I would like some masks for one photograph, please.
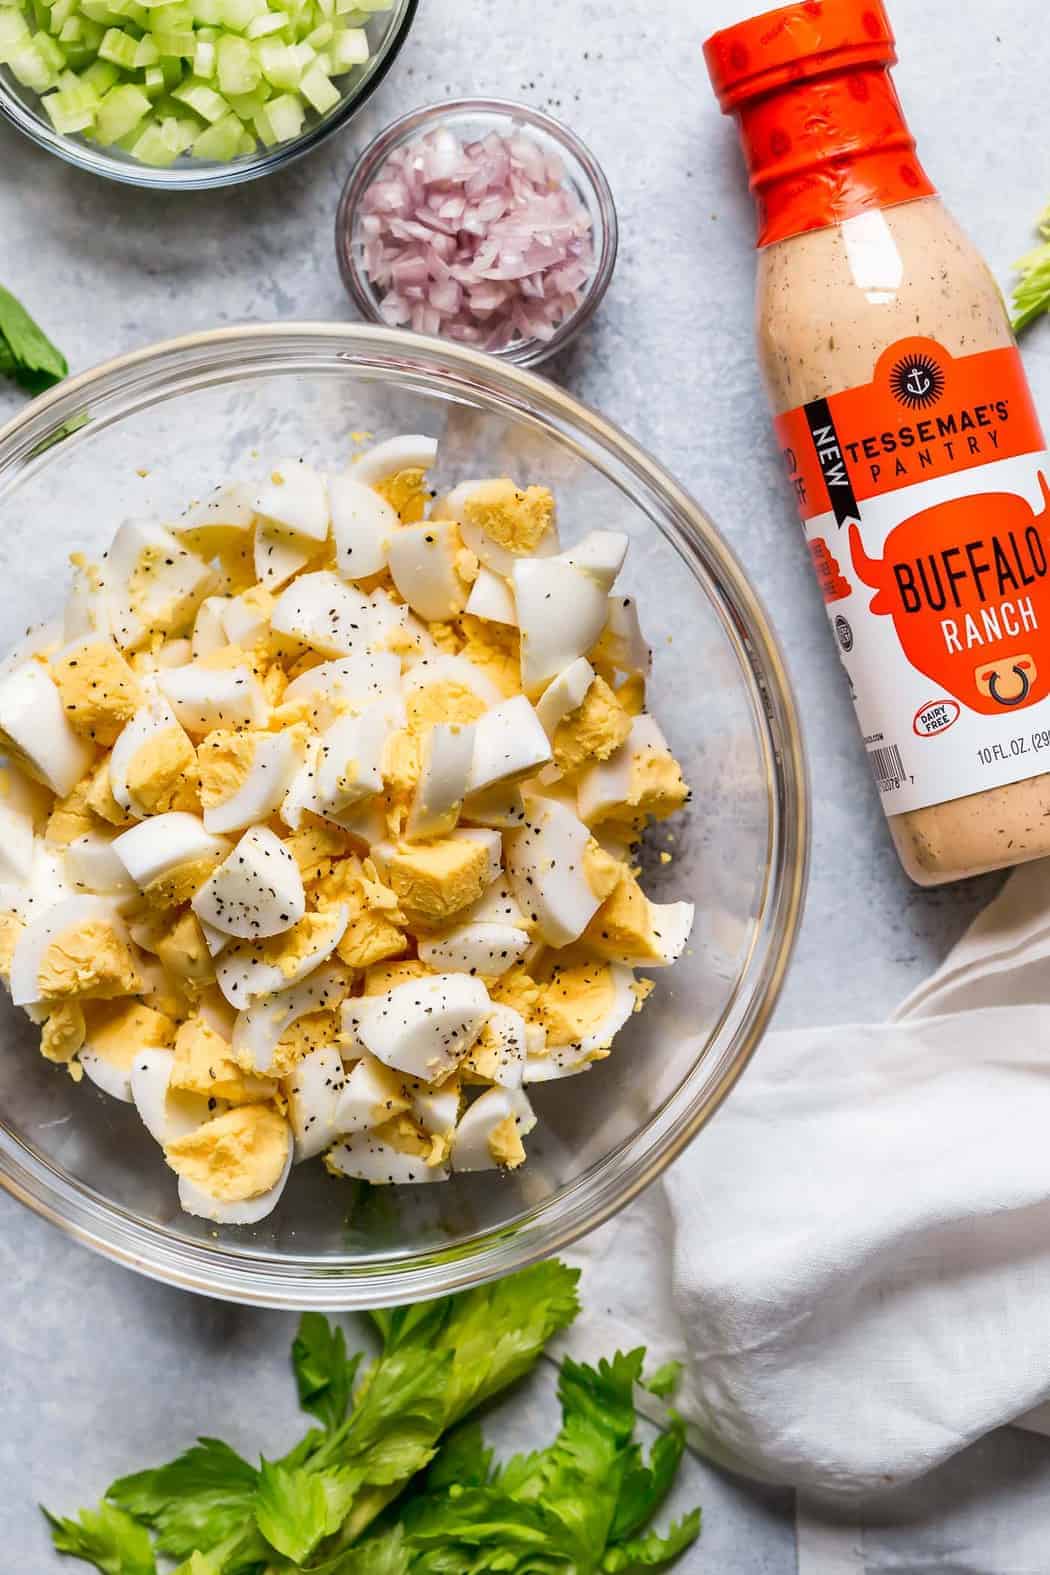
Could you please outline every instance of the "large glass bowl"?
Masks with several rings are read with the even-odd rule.
[[[221,161],[202,161],[183,154],[168,168],[146,165],[118,146],[104,147],[82,135],[57,133],[37,93],[21,85],[7,66],[0,66],[0,115],[42,147],[79,168],[125,184],[155,189],[191,191],[231,185],[269,175],[309,152],[346,124],[380,84],[399,52],[417,13],[418,0],[390,0],[390,9],[370,14],[364,24],[371,53],[368,62],[335,79],[341,99],[322,116],[310,109],[300,135],[268,149],[260,144],[254,152]]]
[[[618,1039],[612,1056],[583,1076],[534,1088],[540,1121],[520,1172],[460,1177],[443,1186],[370,1189],[330,1178],[318,1162],[297,1169],[275,1214],[256,1228],[218,1227],[178,1211],[175,1180],[133,1110],[41,1059],[34,1032],[5,999],[0,1006],[0,1184],[45,1217],[109,1256],[171,1283],[234,1300],[281,1307],[352,1308],[416,1299],[462,1288],[557,1251],[622,1207],[694,1139],[739,1078],[768,1021],[788,962],[803,899],[808,831],[805,771],[792,692],[763,607],[722,539],[698,505],[631,440],[545,380],[475,352],[392,330],[310,323],[196,334],[122,357],[60,385],[0,431],[0,535],[9,572],[0,614],[0,646],[55,611],[64,589],[69,549],[98,550],[127,515],[169,518],[189,499],[270,456],[301,454],[338,466],[350,451],[350,432],[427,431],[442,438],[438,483],[481,473],[506,473],[555,488],[566,541],[596,525],[628,531],[633,543],[621,584],[638,595],[656,656],[650,699],[694,790],[686,812],[651,837],[645,882],[657,900],[695,898],[699,916],[689,949]]]

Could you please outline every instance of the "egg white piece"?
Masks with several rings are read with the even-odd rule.
[[[320,755],[320,739],[312,736],[306,740],[302,762],[293,777],[286,794],[278,809],[279,818],[292,832],[300,829],[304,814],[311,809],[314,801],[314,786],[317,767]]]
[[[518,695],[489,709],[474,725],[474,748],[469,785],[470,792],[478,792],[502,783],[521,780],[552,759],[550,742],[531,704],[524,695]]]
[[[28,924],[76,894],[68,878],[64,850],[54,849],[38,839],[34,846],[31,871],[28,878],[19,883],[0,883],[0,911],[11,912]]]
[[[67,643],[79,638],[95,636],[111,637],[113,614],[109,596],[96,581],[95,576],[80,564],[74,564],[72,584],[65,603],[63,618],[63,638]]]
[[[444,974],[406,982],[383,995],[356,1002],[359,1038],[371,1053],[386,1064],[430,1083],[450,1072],[476,1041],[492,1005],[483,982],[466,974]]]
[[[452,682],[466,687],[487,706],[499,705],[503,698],[501,691],[485,672],[464,656],[440,654],[436,656],[425,655],[414,663],[404,677],[402,688],[406,696],[417,690],[441,683]]]
[[[517,627],[517,615],[513,594],[506,579],[483,564],[468,596],[465,611],[469,614],[484,620],[510,626]]]
[[[203,809],[203,823],[209,832],[219,834],[240,831],[254,823],[266,820],[284,800],[303,761],[304,748],[300,740],[293,732],[277,732],[257,735],[252,761],[244,780],[236,792],[220,803]]]
[[[650,752],[669,753],[667,741],[656,722],[646,713],[634,718],[629,735],[622,745],[608,759],[587,768],[580,777],[577,795],[579,816],[586,821],[624,806],[629,800],[632,789],[634,761]]]
[[[457,1084],[450,1087],[439,1088],[417,1087],[412,1093],[412,1115],[423,1130],[433,1136],[445,1136],[451,1133],[457,1122],[462,1102],[462,1094]]]
[[[344,1136],[368,1130],[381,1125],[404,1106],[406,1095],[405,1086],[399,1074],[366,1051],[348,1073],[333,1118],[337,1135]]]
[[[0,799],[0,885],[19,885],[28,880],[32,872],[35,843],[34,821],[32,815],[14,802],[12,794],[4,794]]]
[[[112,634],[118,645],[127,650],[143,642],[152,631],[167,632],[193,616],[202,599],[215,587],[216,576],[212,568],[165,527],[147,522],[127,521],[119,528],[107,552],[102,569],[102,583],[112,605]]]
[[[219,930],[242,939],[264,939],[288,929],[302,918],[305,911],[305,892],[300,871],[292,854],[267,826],[255,826],[245,832],[234,849],[193,897],[191,905],[197,916]]]
[[[324,926],[315,943],[286,971],[275,964],[265,963],[252,943],[235,943],[228,946],[216,963],[216,979],[223,996],[238,1010],[243,1009],[259,996],[273,994],[297,984],[330,958],[343,937],[349,920],[349,909],[341,904],[324,913]]]
[[[376,702],[394,698],[400,690],[401,669],[399,656],[391,652],[379,652],[324,662],[291,680],[284,693],[282,704],[289,705],[309,699],[315,709],[314,724],[321,728],[330,725],[340,713],[350,710],[360,712]]]
[[[524,799],[520,788],[513,783],[502,783],[475,793],[469,794],[464,801],[462,811],[463,819],[478,826],[496,829],[511,829],[521,826],[525,819]]]
[[[451,1161],[453,1170],[460,1173],[495,1169],[499,1167],[489,1150],[489,1140],[495,1130],[509,1117],[513,1118],[520,1137],[524,1137],[535,1127],[537,1119],[527,1096],[519,1089],[496,1086],[487,1090],[469,1106],[461,1118],[452,1138]]]
[[[18,938],[11,961],[9,986],[13,1003],[23,1006],[38,1002],[40,997],[39,974],[46,954],[54,939],[101,918],[111,924],[122,939],[127,939],[127,932],[112,901],[97,896],[84,894],[65,898],[50,906],[42,913],[28,921]]]
[[[217,729],[259,728],[264,726],[269,716],[269,705],[261,685],[248,666],[217,670],[192,662],[182,667],[161,673],[158,679],[158,687],[171,706],[180,724],[192,735],[200,736]]]
[[[152,882],[183,864],[228,854],[229,842],[209,833],[199,817],[186,812],[173,811],[150,817],[117,836],[111,845],[113,853],[120,861],[133,881],[143,890]]]
[[[476,904],[465,912],[463,923],[484,923],[506,926],[518,929],[527,929],[529,921],[515,897],[509,879],[501,872],[488,887]]]
[[[295,1159],[297,1163],[314,1157],[330,1145],[341,1132],[335,1121],[336,1110],[345,1084],[344,1068],[337,1047],[324,1045],[309,1052],[296,1065],[283,1084],[288,1103],[288,1115],[295,1141]]]
[[[628,967],[658,968],[671,966],[680,957],[686,946],[695,920],[695,904],[686,901],[664,904],[648,903],[653,941],[659,955],[655,957],[647,956],[618,955],[615,961]]]
[[[551,946],[562,947],[577,939],[599,907],[600,900],[592,891],[584,870],[584,852],[591,835],[586,827],[567,807],[553,799],[526,799],[526,825],[506,835],[506,868],[518,902],[530,913],[535,914],[540,935]]]
[[[288,1153],[282,1174],[272,1188],[257,1197],[239,1202],[225,1202],[213,1197],[183,1176],[178,1180],[178,1193],[180,1205],[185,1212],[222,1224],[245,1225],[258,1223],[272,1212],[283,1194],[291,1168],[294,1148],[289,1142]]]
[[[330,517],[327,478],[299,459],[287,459],[277,462],[267,479],[255,489],[251,501],[256,513],[276,522],[295,534],[321,544],[328,536]]]
[[[114,838],[90,832],[73,840],[66,849],[66,865],[70,879],[77,888],[91,893],[118,896],[135,896],[138,889],[114,847]]]
[[[164,1049],[151,1049],[138,1052],[133,1059],[130,1075],[130,1093],[141,1119],[152,1137],[163,1147],[194,1131],[218,1111],[206,1097],[187,1091],[169,1088],[174,1061],[173,1051]]]
[[[89,1080],[109,1096],[123,1103],[133,1103],[130,1070],[116,1065],[85,1045],[81,1050],[77,1059]]]
[[[373,652],[401,650],[415,620],[410,608],[404,604],[394,601],[387,591],[380,586],[368,597],[370,613],[370,636],[369,649]]]
[[[255,530],[253,546],[253,561],[256,578],[268,591],[275,592],[301,570],[319,553],[318,543],[293,533],[272,520],[260,519]]]
[[[564,556],[548,558],[524,558],[514,561],[513,584],[521,637],[522,687],[530,694],[543,687],[595,644],[604,626],[608,608],[608,597],[599,580],[590,572],[567,562]]]
[[[210,956],[214,958],[220,955],[233,942],[231,937],[198,917],[198,921]]]
[[[270,632],[270,614],[263,610],[251,599],[242,593],[226,600],[222,612],[222,623],[227,642],[248,649],[266,639]]]
[[[349,973],[339,965],[330,964],[319,969],[293,987],[257,999],[250,1007],[238,1013],[233,1033],[232,1048],[236,1060],[247,1060],[255,1071],[261,1074],[269,1073],[277,1046],[284,1033],[301,1017],[310,1013],[337,1006],[344,998],[349,987]]]
[[[383,785],[382,765],[385,746],[392,729],[392,712],[383,706],[375,706],[359,716],[346,716],[337,721],[321,735],[319,754],[314,774],[312,809],[323,815],[340,814],[380,791]]]
[[[419,941],[419,957],[429,966],[439,971],[475,974],[487,977],[496,977],[506,972],[524,956],[530,945],[530,935],[524,930],[500,923],[471,922]]]
[[[255,520],[251,489],[246,483],[236,482],[215,488],[205,499],[192,505],[180,519],[169,524],[173,534],[193,538],[206,532],[239,533],[248,534]]]
[[[609,597],[609,610],[602,638],[610,658],[617,669],[626,673],[648,675],[652,665],[652,651],[642,631],[636,602],[634,597],[615,595]]]
[[[456,557],[461,548],[458,529],[454,521],[427,521],[419,524],[401,527],[389,543],[388,562],[390,572],[399,593],[418,616],[428,621],[448,621],[465,609],[468,591],[456,568]]]
[[[429,470],[437,461],[438,440],[422,434],[410,434],[394,437],[379,443],[352,461],[346,473],[357,481],[371,486],[409,469]]]
[[[386,567],[389,542],[400,527],[399,517],[388,501],[354,475],[342,474],[328,477],[332,533],[336,554],[336,568],[345,579],[360,579],[378,573]]]
[[[536,703],[536,713],[549,738],[553,739],[554,734],[560,723],[583,703],[596,675],[591,663],[584,657],[580,657],[554,678]]]
[[[371,611],[367,598],[330,571],[323,570],[301,576],[278,597],[270,617],[273,630],[296,639],[329,657],[359,655],[367,652],[371,631]]]
[[[0,680],[4,680],[40,653],[45,653],[62,645],[65,639],[62,619],[58,618],[31,627],[0,661]]]
[[[595,1063],[595,1052],[606,1050],[636,1010],[637,1000],[633,987],[634,975],[630,969],[613,964],[611,968],[613,991],[613,1001],[601,1022],[578,1042],[544,1049],[540,1047],[530,1048],[526,1058],[523,1077],[526,1084],[553,1081],[587,1072]]]
[[[491,1066],[486,1056],[486,1075],[490,1076],[496,1085],[512,1089],[521,1087],[526,1056],[526,1025],[523,1017],[517,1010],[503,1004],[498,1004],[493,1007],[487,1023],[487,1034],[493,1036],[497,1047],[495,1061]]]
[[[467,792],[474,755],[474,725],[435,724],[423,739],[421,772],[407,823],[408,838],[426,838],[440,835],[454,828]]]
[[[128,770],[135,755],[158,734],[180,726],[178,719],[166,699],[156,695],[140,707],[118,736],[111,751],[109,763],[110,788],[116,802],[128,813],[141,816],[147,813],[142,806],[134,802],[127,781]]]
[[[203,600],[196,614],[191,642],[191,658],[200,661],[231,642],[225,628],[224,615],[225,609],[231,605],[232,598],[223,596],[209,596]]]
[[[27,767],[60,797],[65,797],[87,771],[93,758],[92,748],[75,733],[67,720],[58,688],[41,662],[30,660],[0,680],[0,728],[17,748]]]
[[[401,1152],[370,1133],[365,1132],[349,1137],[328,1152],[327,1162],[330,1167],[348,1178],[364,1180],[376,1184],[422,1184],[449,1180],[449,1169],[446,1165],[428,1166],[423,1158]]]
[[[630,540],[625,533],[601,530],[592,530],[573,546],[560,555],[564,562],[589,574],[606,594],[610,592],[626,558]]]

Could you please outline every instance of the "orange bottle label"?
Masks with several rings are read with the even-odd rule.
[[[1050,459],[1017,350],[1012,347],[956,359],[933,339],[915,338],[897,342],[879,358],[871,383],[809,404],[777,418],[776,427],[825,602],[851,682],[859,720],[888,813],[895,814],[1050,771]]]

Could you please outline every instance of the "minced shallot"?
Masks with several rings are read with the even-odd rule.
[[[465,144],[446,126],[393,150],[362,198],[363,269],[379,295],[381,316],[389,326],[405,326],[493,351],[521,340],[551,340],[559,326],[576,311],[595,267],[589,212],[566,178],[562,161],[521,130],[507,136],[494,132]]]

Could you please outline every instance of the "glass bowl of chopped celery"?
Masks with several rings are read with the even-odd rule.
[[[421,486],[448,505],[468,477],[503,476],[553,495],[562,547],[582,551],[595,522],[629,547],[613,600],[637,606],[644,630],[640,654],[625,638],[613,665],[642,663],[644,723],[661,728],[692,794],[627,850],[652,903],[695,902],[689,941],[671,967],[655,967],[644,1012],[629,1005],[607,1056],[550,1064],[551,1076],[528,1076],[536,1119],[524,1161],[481,1170],[454,1162],[440,1185],[407,1185],[421,1176],[331,1175],[319,1159],[293,1165],[276,1207],[252,1224],[182,1212],[176,1181],[134,1105],[41,1054],[41,1032],[0,988],[0,1186],[64,1230],[108,1256],[171,1284],[254,1305],[325,1309],[378,1306],[438,1296],[502,1275],[561,1250],[624,1206],[702,1132],[759,1045],[787,969],[801,911],[808,851],[807,776],[791,684],[764,608],[724,540],[699,505],[631,439],[547,380],[487,353],[396,330],[357,325],[284,323],[202,332],[132,353],[60,383],[0,430],[0,534],[19,569],[0,610],[0,652],[61,609],[75,562],[98,558],[119,520],[177,524],[188,504],[239,478],[254,485],[281,454],[349,482],[377,445],[431,454],[397,508],[426,507]],[[278,540],[253,503],[247,523],[267,564]],[[544,888],[577,879],[577,860],[551,857]],[[576,611],[562,600],[557,620],[535,624],[560,641]],[[365,968],[351,988],[370,988]]]
[[[10,0],[0,8],[0,114],[35,142],[77,166],[113,180],[151,188],[196,190],[259,178],[310,151],[342,126],[371,94],[393,62],[413,22],[419,0],[125,0]]]

